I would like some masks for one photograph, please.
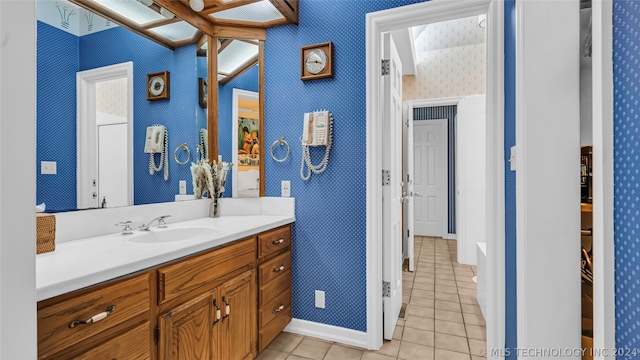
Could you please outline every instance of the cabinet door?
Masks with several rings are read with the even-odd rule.
[[[160,360],[214,360],[216,355],[214,350],[217,345],[217,336],[216,329],[213,325],[215,318],[215,310],[213,310],[213,301],[216,297],[216,291],[214,290],[178,306],[159,316],[159,326],[160,330],[158,356]]]
[[[224,305],[229,304],[223,311],[223,329],[224,335],[221,358],[227,360],[236,360],[253,359],[257,354],[257,329],[256,314],[257,310],[256,297],[256,274],[255,270],[251,270],[240,275],[224,283],[220,289],[221,298]],[[228,307],[229,313],[225,312]]]

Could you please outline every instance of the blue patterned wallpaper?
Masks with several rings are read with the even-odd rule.
[[[265,144],[269,145],[283,135],[291,147],[291,156],[281,164],[266,156],[266,196],[280,196],[282,180],[291,180],[291,196],[296,197],[296,221],[293,227],[293,317],[297,318],[366,332],[366,152],[366,105],[365,24],[366,13],[418,2],[410,0],[376,0],[368,1],[336,0],[332,1],[306,0],[299,3],[299,25],[288,25],[268,29],[265,45]],[[302,181],[300,175],[302,122],[304,112],[326,109],[332,112],[334,119],[333,144],[327,169],[323,174],[314,174],[309,181]],[[304,82],[300,80],[300,46],[330,41],[334,44],[334,78]],[[316,289],[326,291],[326,309],[317,309],[314,305],[314,293]],[[325,148],[319,148],[311,154],[314,163],[319,163]]]
[[[639,137],[640,125],[638,110],[638,92],[640,69],[638,65],[640,58],[640,4],[636,1],[613,1],[613,56],[614,78],[614,221],[615,263],[616,346],[620,349],[640,349],[640,314],[637,310],[640,306],[640,282],[638,275],[640,268],[638,229],[640,225],[640,218],[637,207],[640,199],[637,189],[640,183],[638,160],[640,153]],[[618,359],[632,359],[632,357],[619,356]]]
[[[233,93],[233,88],[257,92],[259,91],[259,66],[254,66],[230,82],[223,85],[218,85],[218,97],[219,101],[218,106],[218,153],[223,156],[223,161],[232,161],[232,123]],[[229,172],[227,181],[225,187],[224,197],[232,197],[233,173]],[[265,149],[269,148],[265,144]]]
[[[456,192],[455,187],[455,122],[457,110],[457,106],[452,105],[450,106],[439,106],[418,108],[414,108],[413,115],[414,120],[448,119],[448,206],[448,233],[452,234],[456,234],[455,201],[455,196]]]
[[[76,74],[78,66],[79,37],[38,21],[37,26],[37,88],[36,101],[37,105],[36,160],[36,197],[37,203],[45,202],[48,210],[76,209]],[[57,175],[40,175],[40,161],[57,161]]]
[[[516,0],[505,0],[504,5],[504,157],[504,163],[505,235],[505,312],[505,348],[514,350],[517,346],[518,317],[516,297],[517,291],[516,264],[516,173],[509,170],[509,161],[508,157],[511,152],[510,148],[516,144],[516,5]],[[511,355],[506,359],[517,359],[516,351],[511,351]]]
[[[504,122],[504,144],[505,194],[505,287],[505,348],[512,350],[510,355],[505,359],[516,359],[518,354],[513,350],[517,348],[517,298],[516,255],[516,179],[515,172],[509,170],[508,154],[510,154],[510,148],[515,145],[516,79],[516,0],[504,0],[504,62],[505,74],[504,91],[505,95]]]
[[[67,210],[76,208],[76,124],[76,105],[75,72],[130,61],[134,64],[134,204],[144,204],[174,200],[179,188],[178,180],[187,180],[187,193],[192,193],[192,184],[189,164],[178,165],[173,158],[173,151],[179,144],[186,142],[195,156],[195,146],[198,142],[198,119],[204,112],[199,109],[197,94],[197,70],[195,45],[184,46],[173,51],[120,27],[84,36],[79,38],[38,21],[38,174],[40,160],[58,160],[58,175],[37,175],[37,202],[46,201],[48,210]],[[164,181],[161,172],[149,176],[148,169],[149,155],[143,152],[146,127],[156,123],[166,124],[169,132],[169,181]],[[170,72],[171,99],[152,102],[146,100],[146,74],[165,70]]]

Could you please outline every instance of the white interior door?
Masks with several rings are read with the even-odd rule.
[[[384,328],[384,338],[391,340],[395,329],[398,317],[402,304],[402,208],[402,167],[402,65],[397,51],[388,32],[383,37],[383,59],[389,59],[389,73],[383,76],[384,97],[382,101],[384,109],[384,121],[382,170],[388,174],[383,176],[383,281],[387,290],[383,296]]]
[[[445,202],[447,189],[445,160],[446,148],[447,119],[414,121],[414,155],[415,177],[414,182],[415,198],[415,235],[442,237],[444,233],[446,214]]]
[[[415,201],[413,196],[414,192],[414,173],[413,116],[413,105],[409,102],[404,105],[404,109],[403,140],[403,159],[404,175],[402,180],[404,184],[403,188],[404,208],[404,227],[403,236],[405,240],[405,258],[408,258],[409,271],[414,271],[415,267],[414,260],[414,237],[415,231],[414,227],[415,215]]]
[[[126,168],[121,164],[126,164],[127,158],[127,123],[122,124],[102,125],[98,125],[98,201],[101,202],[103,198],[107,201],[108,207],[116,207],[127,206],[127,173]]]

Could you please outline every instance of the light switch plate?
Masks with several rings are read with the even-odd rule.
[[[57,162],[53,161],[41,161],[41,174],[50,174],[54,175],[57,174]]]
[[[281,183],[281,197],[290,197],[290,181],[285,181],[284,179]]]
[[[179,183],[179,194],[182,195],[186,195],[186,180],[180,180]]]
[[[325,292],[321,290],[315,290],[315,307],[324,309],[325,307]]]

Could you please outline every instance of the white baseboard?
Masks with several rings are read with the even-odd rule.
[[[293,318],[284,331],[302,335],[309,336],[321,339],[358,347],[366,349],[367,347],[367,336],[366,332],[363,332],[336,326],[330,325]]]
[[[455,240],[456,238],[456,234],[448,233],[443,236],[443,239],[450,239]]]

